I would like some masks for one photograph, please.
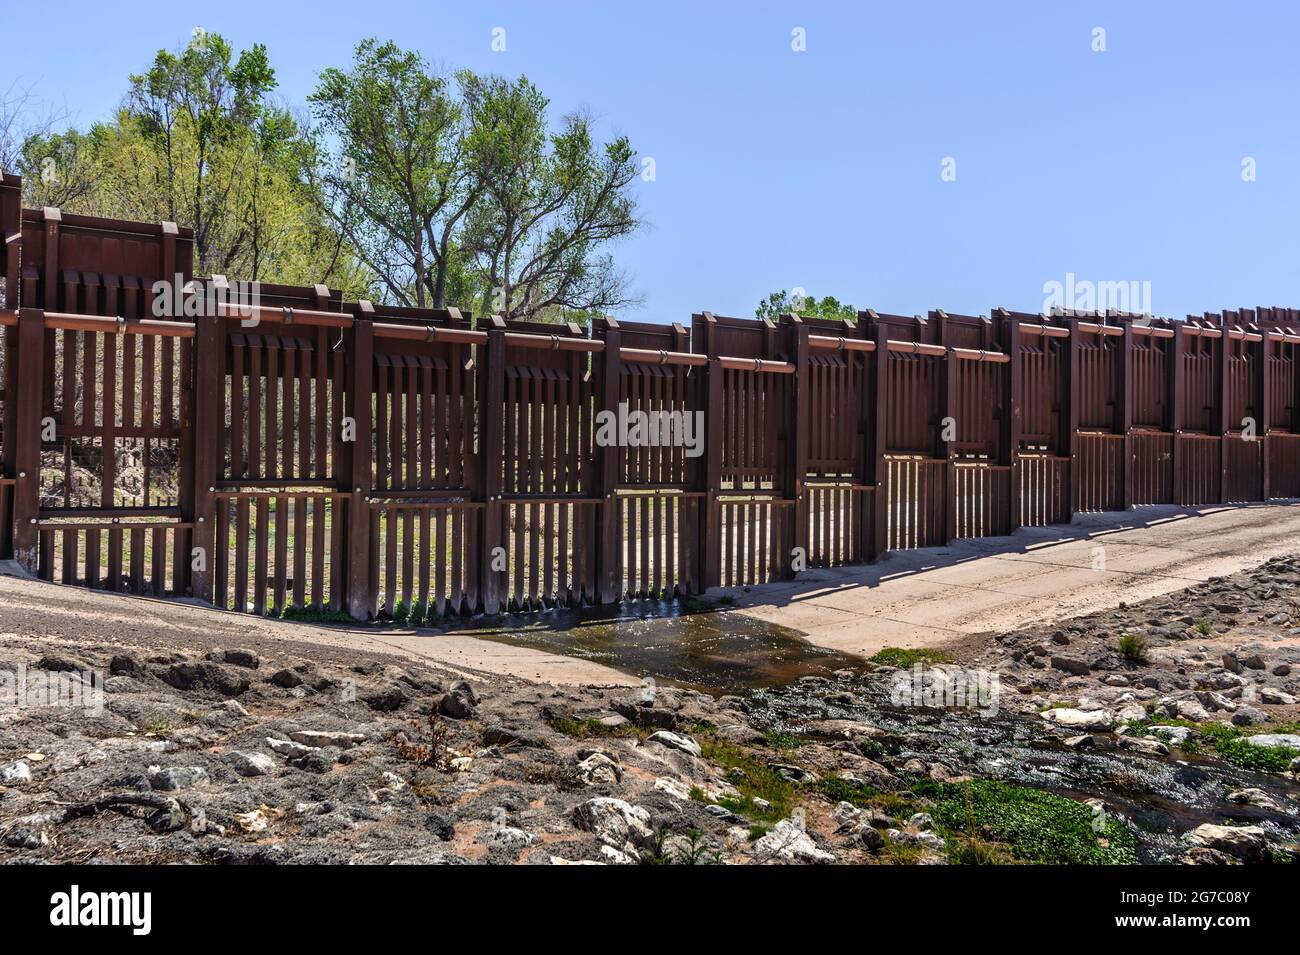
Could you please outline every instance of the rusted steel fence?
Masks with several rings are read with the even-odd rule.
[[[1070,521],[1073,512],[1163,504],[1198,505],[1300,497],[1300,378],[1295,371],[1300,311],[1272,308],[1238,309],[1176,321],[1123,315],[1047,316],[993,309],[988,317],[931,312],[925,317],[862,312],[849,324],[784,316],[775,322],[696,314],[688,326],[597,320],[591,329],[344,301],[331,289],[260,285],[252,303],[240,298],[236,281],[192,276],[193,236],[172,225],[109,221],[19,208],[20,182],[8,176],[0,186],[4,287],[0,326],[0,552],[48,580],[135,593],[193,595],[222,607],[270,615],[336,612],[422,624],[456,616],[655,599],[788,578],[809,567],[860,564],[892,551]]]

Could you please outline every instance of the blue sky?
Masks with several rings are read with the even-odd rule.
[[[129,15],[108,4],[65,2],[55,18],[42,4],[6,3],[0,15],[0,36],[14,38],[0,67],[0,90],[16,79],[84,125],[112,113],[125,89],[127,74],[145,67],[157,47],[179,47],[197,24],[226,36],[238,47],[265,42],[287,103],[302,106],[321,67],[347,64],[356,41],[369,34],[394,39],[449,67],[528,75],[550,97],[556,114],[583,107],[599,118],[602,133],[626,133],[641,154],[655,159],[656,180],[637,186],[648,228],[614,249],[647,303],[625,319],[686,322],[694,310],[748,316],[769,290],[797,287],[881,311],[986,313],[996,305],[1037,312],[1049,281],[1150,281],[1152,309],[1163,316],[1250,305],[1300,305],[1300,98],[1293,58],[1300,32],[1298,7],[1287,3],[829,3],[355,2],[189,4],[134,2]],[[506,51],[490,49],[494,27],[505,28]],[[956,181],[940,179],[945,156],[956,160]],[[1105,28],[1106,52],[1092,52],[1095,27]],[[1255,160],[1256,182],[1242,181],[1244,157]],[[791,50],[794,28],[805,30],[806,52]]]

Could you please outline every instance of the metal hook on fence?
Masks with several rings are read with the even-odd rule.
[[[761,372],[761,368],[762,360],[758,358],[754,359],[755,363],[754,370],[756,372]]]
[[[550,336],[552,341],[552,350],[558,350],[560,347],[560,337],[554,334]]]
[[[293,311],[292,307],[286,306],[282,308],[283,324],[293,324]]]
[[[838,350],[842,351],[846,351],[846,340],[844,336],[840,336],[838,340]]]
[[[433,326],[429,326],[427,329],[427,341],[432,342],[436,342],[436,333],[437,329]]]
[[[667,350],[660,350],[660,364],[665,366],[668,362],[667,355]]]

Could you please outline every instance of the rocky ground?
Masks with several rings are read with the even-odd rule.
[[[1145,851],[1183,862],[1288,862],[1295,858],[1300,657],[1300,560],[1287,558],[1171,596],[1049,627],[968,641],[941,654],[885,653],[873,664],[746,695],[716,697],[681,687],[550,687],[514,678],[442,670],[405,659],[264,641],[237,649],[195,630],[132,641],[88,633],[51,635],[27,620],[10,635],[0,608],[0,672],[24,674],[28,685],[82,679],[103,690],[102,712],[66,706],[0,706],[0,859],[7,862],[380,863],[756,863],[1133,862]],[[996,719],[898,706],[890,694],[918,662],[930,680],[955,672],[997,673],[1001,688]],[[1082,766],[1181,784],[1194,763],[1200,809],[1194,819],[1169,810],[1155,818],[1109,780],[1092,789]]]

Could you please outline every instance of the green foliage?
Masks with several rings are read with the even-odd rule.
[[[317,623],[331,623],[356,624],[356,620],[346,613],[317,605],[313,604],[303,607],[292,605],[286,606],[280,615],[281,619],[291,621]]]
[[[1131,662],[1143,664],[1147,663],[1149,658],[1148,644],[1146,638],[1139,634],[1124,634],[1119,638],[1118,647],[1121,654]]]
[[[952,656],[946,652],[928,649],[912,649],[893,647],[888,647],[879,651],[868,659],[876,665],[896,667],[904,669],[909,668],[918,663],[924,663],[935,664],[952,662]]]
[[[1300,750],[1288,747],[1262,747],[1249,743],[1246,739],[1238,737],[1225,737],[1216,741],[1215,748],[1217,753],[1228,762],[1249,770],[1272,773],[1282,773],[1287,771],[1291,762],[1300,754]]]
[[[825,296],[819,300],[814,296],[792,295],[785,290],[772,293],[760,303],[756,310],[756,318],[775,320],[782,314],[795,313],[802,317],[827,319],[854,322],[857,317],[857,310],[850,304],[841,304],[834,296]]]
[[[580,719],[564,716],[548,721],[551,728],[564,735],[577,739],[602,738],[622,738],[648,734],[641,731],[636,727],[630,724],[618,726],[606,726],[596,719]]]
[[[218,34],[201,34],[176,53],[160,49],[145,72],[131,76],[122,110],[84,132],[73,129],[30,137],[23,146],[19,167],[29,205],[57,205],[67,212],[148,221],[170,220],[194,231],[197,274],[222,273],[232,278],[302,284],[323,282],[354,296],[367,290],[370,282],[334,229],[321,218],[318,197],[306,174],[312,155],[309,139],[290,113],[272,99],[278,84],[265,47],[259,44],[236,55],[228,42]]]
[[[700,742],[704,759],[724,768],[726,779],[741,793],[739,798],[727,797],[717,800],[718,804],[737,814],[753,820],[774,822],[789,816],[796,787],[737,744],[715,737],[707,737]],[[755,804],[754,798],[766,800],[770,805],[765,807]]]
[[[859,807],[878,804],[885,792],[867,784],[846,780],[835,774],[829,774],[820,778],[810,787],[835,803],[846,802]]]
[[[1197,632],[1204,636],[1210,636],[1212,632],[1212,625],[1209,617],[1202,617],[1196,621],[1194,626]]]
[[[991,780],[976,780],[959,783],[940,783],[920,779],[913,791],[934,801],[930,813],[951,842],[956,832],[1003,845],[1017,860],[1053,864],[1132,864],[1136,862],[1135,840],[1129,828],[1119,820],[1107,818],[1100,833],[1093,831],[1093,814],[1090,807],[1060,795]]]

